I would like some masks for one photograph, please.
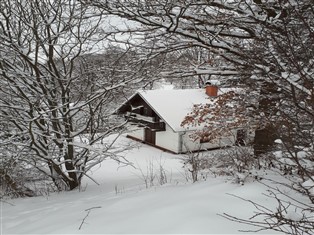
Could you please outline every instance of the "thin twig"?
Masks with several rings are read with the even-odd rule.
[[[85,217],[83,219],[79,227],[79,231],[80,230],[85,222],[86,219],[89,215],[92,209],[97,209],[102,207],[100,206],[96,206],[98,207],[92,207],[85,210],[86,212],[87,210],[87,213]]]

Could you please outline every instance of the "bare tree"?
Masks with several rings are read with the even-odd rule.
[[[152,54],[158,55],[196,48],[202,48],[215,55],[214,59],[219,59],[220,64],[207,62],[198,70],[197,66],[174,70],[179,75],[236,76],[237,79],[230,79],[231,83],[243,84],[248,87],[259,92],[259,100],[258,111],[263,121],[255,136],[255,154],[270,153],[274,147],[274,140],[279,139],[284,143],[282,151],[285,160],[278,160],[275,165],[280,169],[292,169],[296,169],[289,185],[301,185],[302,190],[292,189],[309,202],[304,208],[312,213],[313,195],[308,193],[308,188],[303,186],[305,182],[313,182],[313,128],[314,93],[313,78],[314,38],[313,23],[314,15],[313,2],[309,0],[292,1],[288,0],[275,1],[257,0],[233,1],[222,1],[190,0],[186,1],[172,0],[148,1],[117,0],[113,1],[97,0],[81,1],[103,9],[103,14],[114,15],[138,23],[125,31],[138,36],[138,42],[140,46],[150,48]],[[305,218],[292,224],[290,234],[313,234],[312,217],[307,214]],[[289,220],[277,220],[276,213],[267,215],[274,219],[262,225],[264,229],[274,229],[279,230],[289,225]],[[170,75],[174,71],[167,70],[164,75]],[[279,206],[283,203],[279,197]]]
[[[263,10],[258,4],[250,1],[228,1],[174,1],[142,1],[138,2],[132,1],[99,1],[96,0],[92,1],[86,1],[86,4],[91,4],[102,9],[104,14],[115,15],[133,22],[138,22],[132,27],[121,31],[129,33],[137,36],[137,45],[150,49],[150,53],[156,55],[172,54],[180,52],[185,54],[193,49],[207,52],[207,56],[194,56],[194,59],[189,61],[188,66],[177,63],[174,67],[172,62],[169,67],[165,69],[164,76],[175,77],[193,77],[203,83],[206,79],[219,76],[228,77],[229,82],[233,84],[235,80],[234,78],[230,79],[230,76],[237,76],[236,82],[238,83],[241,76],[245,79],[252,76],[259,76],[265,74],[265,68],[258,63],[254,63],[248,62],[251,57],[249,50],[251,43],[262,39],[263,35],[261,33],[265,23],[262,19],[266,17],[268,13]],[[124,43],[130,43],[128,40]]]
[[[120,68],[119,76],[111,77],[112,74],[101,74],[102,68],[88,65],[83,56],[104,48],[103,42],[106,37],[106,20],[97,9],[83,5],[78,1],[57,0],[13,1],[5,0],[0,2],[0,63],[1,91],[0,104],[1,130],[6,131],[1,137],[0,147],[10,151],[1,153],[9,163],[12,159],[12,152],[19,156],[19,161],[33,167],[29,171],[37,170],[50,178],[60,190],[71,190],[79,187],[82,177],[94,166],[109,157],[119,160],[117,156],[118,149],[113,148],[113,140],[99,144],[105,137],[113,133],[121,133],[124,122],[112,117],[113,109],[110,105],[123,90],[126,85],[141,82],[143,77],[133,76],[141,72],[144,62],[137,61],[137,67],[133,66],[131,71],[122,75],[121,70],[130,68]],[[9,179],[7,174],[3,174],[5,179]],[[7,181],[12,187],[14,183]]]

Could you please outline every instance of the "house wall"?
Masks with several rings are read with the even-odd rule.
[[[186,132],[186,133],[182,135],[182,143],[183,141],[182,152],[194,151],[210,149],[223,147],[227,146],[231,146],[235,144],[236,138],[236,132],[229,135],[229,136],[213,140],[213,141],[205,143],[200,143],[199,139],[194,141],[190,136],[193,132],[191,130],[190,132]]]
[[[164,131],[156,132],[156,145],[166,149],[174,152],[177,153],[179,152],[179,135],[176,131],[175,133],[166,123],[166,131]]]
[[[198,140],[194,141],[190,136],[193,132],[192,131],[188,132],[175,132],[166,124],[166,131],[156,132],[156,146],[158,146],[171,151],[177,153],[192,151],[203,150],[217,148],[234,145],[236,140],[236,129],[230,136],[217,139],[207,143],[202,143]],[[135,138],[140,140],[144,140],[144,128],[139,128],[128,133],[128,135]]]
[[[190,136],[193,132],[192,131],[186,132],[175,132],[166,124],[166,131],[156,132],[156,146],[158,146],[176,153],[185,153],[183,152],[202,150],[218,148],[227,146],[231,146],[235,145],[236,139],[236,134],[237,130],[232,131],[232,133],[227,137],[220,138],[207,143],[200,143],[200,140],[193,141],[193,138],[190,138]],[[129,136],[135,137],[135,138],[140,140],[144,140],[144,128],[139,128],[130,132],[129,131]],[[247,134],[247,139],[252,140],[252,135],[253,131]]]
[[[179,153],[179,134],[175,132],[166,124],[166,131],[162,131],[156,132],[156,141],[155,145],[164,149],[166,149],[176,153]],[[130,136],[140,140],[144,140],[144,128],[138,128],[138,129],[131,131],[127,134]]]

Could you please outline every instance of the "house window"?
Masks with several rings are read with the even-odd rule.
[[[165,123],[164,122],[160,122],[159,125],[159,129],[164,130],[165,130]]]
[[[141,107],[139,110],[139,114],[142,115],[144,114],[144,107]]]
[[[246,132],[245,130],[241,129],[239,130],[237,130],[236,141],[236,145],[241,146],[245,146]]]

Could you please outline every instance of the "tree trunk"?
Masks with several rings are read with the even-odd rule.
[[[65,157],[66,161],[65,166],[67,171],[69,171],[68,175],[70,179],[70,181],[68,178],[67,183],[68,185],[70,190],[72,190],[78,187],[79,185],[79,178],[78,180],[76,169],[74,165],[73,164],[74,154],[74,150],[73,145],[68,145],[68,152]]]

